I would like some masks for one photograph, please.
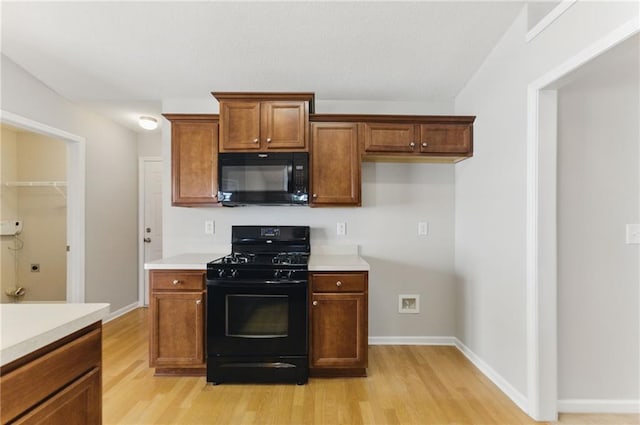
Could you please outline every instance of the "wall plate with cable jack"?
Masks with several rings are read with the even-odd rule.
[[[23,220],[13,219],[15,220],[0,220],[0,235],[5,236],[12,236],[21,233],[23,226]]]

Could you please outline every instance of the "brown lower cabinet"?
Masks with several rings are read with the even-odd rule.
[[[309,274],[310,294],[310,376],[366,376],[366,369],[368,365],[368,272],[313,272]]]
[[[102,343],[102,324],[98,322],[2,367],[0,375],[1,424],[44,424],[51,425],[94,424],[98,425],[102,423],[102,381],[101,377]]]
[[[150,275],[150,339],[149,350],[150,366],[156,368],[156,375],[193,375],[202,376],[206,374],[205,355],[205,326],[204,322],[205,284],[205,270],[151,270]]]

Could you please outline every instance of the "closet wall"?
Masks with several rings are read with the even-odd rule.
[[[66,297],[66,188],[38,185],[44,182],[64,182],[66,178],[66,142],[15,129],[3,127],[0,148],[2,189],[0,219],[5,220],[23,220],[23,231],[16,236],[1,236],[0,260],[2,268],[0,285],[2,289],[2,302],[14,301],[5,292],[22,286],[26,291],[22,301],[64,301]],[[18,186],[14,183],[34,182],[34,186]]]

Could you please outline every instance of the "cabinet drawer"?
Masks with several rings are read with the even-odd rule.
[[[0,383],[2,388],[1,399],[2,411],[1,422],[5,423],[56,392],[85,373],[95,368],[99,368],[101,363],[101,328],[98,328],[8,373],[0,378]]]
[[[361,273],[315,273],[311,274],[312,292],[364,292],[366,289],[366,284],[365,273]]]
[[[152,271],[150,275],[151,280],[150,285],[152,290],[196,290],[200,291],[204,289],[204,279],[205,271],[182,271],[178,272],[172,271]]]

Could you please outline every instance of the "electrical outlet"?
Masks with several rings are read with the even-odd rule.
[[[418,235],[420,236],[424,236],[428,235],[428,222],[420,221],[422,222],[418,222]]]
[[[205,221],[205,234],[211,235],[215,233],[215,223],[216,222],[208,220],[210,221]]]
[[[626,227],[626,243],[629,244],[640,244],[640,224],[627,224]]]
[[[342,236],[346,235],[346,223],[344,222],[338,222],[337,225],[336,231],[337,235]]]

